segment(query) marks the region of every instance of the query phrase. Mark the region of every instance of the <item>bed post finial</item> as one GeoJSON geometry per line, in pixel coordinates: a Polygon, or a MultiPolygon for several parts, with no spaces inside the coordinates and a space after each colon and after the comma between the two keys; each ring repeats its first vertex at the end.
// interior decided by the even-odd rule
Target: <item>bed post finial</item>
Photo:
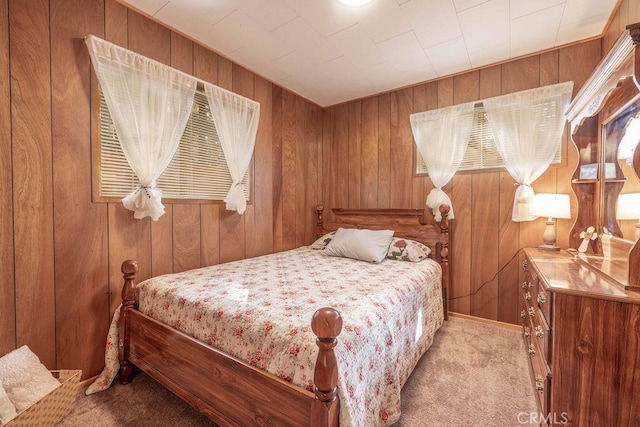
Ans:
{"type": "Polygon", "coordinates": [[[317,204],[319,205],[316,205],[316,234],[319,238],[323,235],[323,215],[324,207],[322,204],[317,204]]]}
{"type": "Polygon", "coordinates": [[[127,384],[131,381],[133,373],[133,365],[128,361],[129,347],[129,340],[126,325],[128,309],[137,309],[135,294],[135,280],[138,270],[138,263],[134,260],[125,260],[121,266],[121,272],[123,273],[124,283],[121,294],[122,300],[122,305],[120,314],[119,325],[118,353],[120,364],[120,384],[127,384]]]}
{"type": "Polygon", "coordinates": [[[312,405],[312,426],[338,426],[340,405],[337,391],[338,371],[334,348],[337,343],[337,337],[340,333],[342,328],[342,318],[339,312],[332,308],[325,307],[318,310],[314,313],[311,324],[313,332],[317,336],[316,343],[319,349],[314,372],[314,387],[315,399],[312,405]]]}
{"type": "Polygon", "coordinates": [[[438,207],[442,217],[440,224],[440,261],[442,269],[443,295],[443,301],[444,317],[446,321],[448,318],[448,296],[450,280],[449,263],[449,232],[448,215],[450,211],[450,206],[443,204],[438,207]]]}

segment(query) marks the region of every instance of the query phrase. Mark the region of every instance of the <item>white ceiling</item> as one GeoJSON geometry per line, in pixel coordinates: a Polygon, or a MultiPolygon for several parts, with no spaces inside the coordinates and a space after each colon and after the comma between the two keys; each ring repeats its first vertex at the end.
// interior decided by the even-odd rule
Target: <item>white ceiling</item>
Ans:
{"type": "Polygon", "coordinates": [[[618,0],[374,0],[370,5],[356,8],[339,5],[335,0],[118,0],[124,4],[156,19],[256,73],[318,104],[323,107],[476,68],[595,36],[600,36],[618,0]]]}

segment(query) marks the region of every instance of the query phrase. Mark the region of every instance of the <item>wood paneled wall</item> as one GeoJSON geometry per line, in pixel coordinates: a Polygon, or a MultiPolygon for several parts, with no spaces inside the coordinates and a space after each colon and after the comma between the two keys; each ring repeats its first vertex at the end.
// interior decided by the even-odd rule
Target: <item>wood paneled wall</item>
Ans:
{"type": "MultiPolygon", "coordinates": [[[[313,207],[318,202],[330,207],[422,207],[432,185],[428,177],[417,177],[412,174],[414,150],[408,114],[569,80],[574,80],[577,92],[598,61],[624,25],[640,17],[637,0],[624,0],[603,40],[596,40],[455,76],[323,109],[111,0],[0,0],[0,306],[0,355],[27,343],[49,368],[82,369],[85,378],[98,374],[103,365],[104,345],[110,317],[118,304],[121,285],[120,263],[128,257],[140,261],[140,278],[290,249],[313,241],[313,207]],[[242,217],[216,204],[171,204],[159,221],[137,220],[118,203],[93,203],[91,192],[91,142],[97,131],[94,98],[98,87],[82,37],[90,33],[261,102],[261,115],[253,165],[252,202],[242,217]]],[[[451,300],[452,310],[515,323],[519,263],[512,259],[518,248],[539,244],[544,221],[517,224],[510,221],[514,187],[506,171],[457,175],[445,190],[452,196],[456,214],[452,229],[455,246],[451,255],[453,280],[450,299],[478,291],[475,295],[451,300]],[[504,265],[503,273],[491,282],[493,275],[504,265]]],[[[533,185],[536,191],[568,192],[577,154],[569,147],[565,166],[553,167],[533,185]]],[[[568,246],[569,220],[558,223],[560,245],[568,246]]]]}
{"type": "MultiPolygon", "coordinates": [[[[448,106],[571,80],[576,83],[573,91],[577,92],[601,58],[601,40],[593,40],[502,64],[328,108],[325,115],[323,151],[326,155],[323,198],[327,206],[421,208],[433,185],[428,177],[413,175],[415,150],[409,120],[411,113],[448,106]]],[[[456,217],[451,223],[453,233],[451,303],[450,308],[454,311],[513,323],[517,321],[519,266],[518,248],[541,245],[544,220],[518,224],[510,221],[515,190],[514,181],[506,171],[476,173],[458,173],[445,190],[451,195],[456,217]],[[502,273],[493,278],[503,268],[502,273]]],[[[566,149],[563,165],[552,167],[532,185],[536,192],[571,193],[570,178],[577,164],[577,153],[564,136],[566,149]]],[[[559,244],[567,248],[571,220],[559,220],[558,224],[559,244]]],[[[578,209],[574,198],[573,209],[578,209]]]]}
{"type": "Polygon", "coordinates": [[[95,375],[103,368],[104,348],[110,317],[119,303],[122,280],[120,264],[129,257],[140,262],[140,279],[296,247],[313,241],[314,207],[320,200],[322,168],[322,108],[273,84],[238,65],[111,0],[0,0],[0,261],[2,268],[0,287],[0,355],[26,343],[49,368],[82,369],[85,378],[95,375]],[[118,203],[93,203],[91,191],[91,144],[97,130],[95,103],[97,85],[83,37],[87,34],[93,34],[252,99],[261,103],[261,114],[253,165],[252,200],[243,216],[213,204],[169,204],[159,221],[138,220],[118,203]]]}

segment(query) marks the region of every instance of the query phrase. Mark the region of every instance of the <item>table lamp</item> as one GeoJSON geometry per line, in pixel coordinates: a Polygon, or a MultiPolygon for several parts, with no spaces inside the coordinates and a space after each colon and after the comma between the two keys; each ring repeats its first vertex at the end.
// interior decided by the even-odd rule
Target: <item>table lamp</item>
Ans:
{"type": "Polygon", "coordinates": [[[632,220],[637,221],[635,225],[635,232],[632,238],[635,241],[640,238],[640,193],[630,193],[626,194],[619,194],[617,201],[616,212],[616,220],[632,220]]]}
{"type": "Polygon", "coordinates": [[[569,194],[540,193],[536,194],[530,206],[530,215],[540,217],[547,217],[546,226],[543,235],[543,244],[538,247],[544,250],[559,250],[560,248],[555,245],[556,239],[556,234],[554,218],[571,219],[570,204],[569,194]]]}

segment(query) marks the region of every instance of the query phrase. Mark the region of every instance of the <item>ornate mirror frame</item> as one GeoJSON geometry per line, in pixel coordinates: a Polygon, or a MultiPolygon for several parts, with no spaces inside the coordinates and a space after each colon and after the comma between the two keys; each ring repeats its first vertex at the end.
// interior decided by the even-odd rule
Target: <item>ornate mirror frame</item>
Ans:
{"type": "MultiPolygon", "coordinates": [[[[576,249],[582,240],[580,234],[590,226],[595,226],[599,237],[608,223],[615,217],[615,206],[618,195],[625,181],[624,177],[608,175],[604,170],[603,149],[603,125],[613,121],[617,114],[640,98],[640,22],[628,26],[612,48],[594,71],[571,103],[567,112],[567,118],[571,125],[571,137],[579,153],[579,164],[573,176],[572,187],[578,199],[578,214],[570,235],[570,246],[576,249]],[[594,162],[599,165],[596,177],[581,175],[581,167],[594,162]]],[[[627,289],[640,289],[640,243],[615,237],[606,236],[606,239],[591,240],[587,255],[581,257],[587,265],[614,279],[627,289]]],[[[636,150],[633,159],[633,170],[640,177],[640,150],[636,150]]],[[[617,225],[609,224],[615,235],[617,225]]]]}

